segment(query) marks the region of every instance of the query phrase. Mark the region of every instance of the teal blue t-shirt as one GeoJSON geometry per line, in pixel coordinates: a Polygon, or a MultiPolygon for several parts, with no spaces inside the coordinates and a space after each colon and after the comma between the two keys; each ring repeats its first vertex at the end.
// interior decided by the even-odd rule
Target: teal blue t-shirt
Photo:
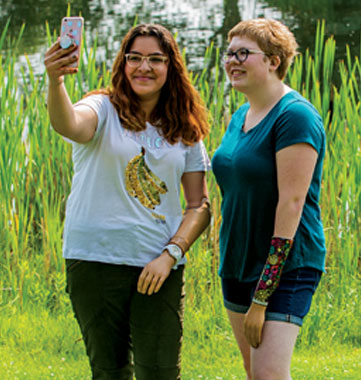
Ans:
{"type": "Polygon", "coordinates": [[[238,279],[240,281],[253,281],[259,278],[267,258],[274,229],[275,214],[278,198],[276,159],[276,152],[288,146],[299,143],[309,143],[318,153],[318,158],[304,207],[299,226],[295,234],[293,246],[284,267],[284,272],[303,267],[310,267],[324,271],[324,265],[326,250],[319,203],[323,162],[325,151],[325,134],[322,120],[316,109],[296,91],[290,91],[280,100],[260,123],[246,133],[242,129],[249,106],[247,102],[235,112],[219,147],[216,151],[212,160],[212,167],[222,194],[222,223],[220,231],[220,264],[219,273],[221,277],[238,279]]]}

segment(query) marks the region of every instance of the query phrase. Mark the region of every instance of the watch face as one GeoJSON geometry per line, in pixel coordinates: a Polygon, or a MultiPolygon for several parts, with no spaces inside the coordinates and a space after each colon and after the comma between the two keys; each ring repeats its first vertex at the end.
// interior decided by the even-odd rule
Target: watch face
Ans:
{"type": "Polygon", "coordinates": [[[177,261],[181,259],[182,257],[182,252],[180,248],[178,246],[174,245],[169,245],[167,248],[169,252],[177,261]]]}

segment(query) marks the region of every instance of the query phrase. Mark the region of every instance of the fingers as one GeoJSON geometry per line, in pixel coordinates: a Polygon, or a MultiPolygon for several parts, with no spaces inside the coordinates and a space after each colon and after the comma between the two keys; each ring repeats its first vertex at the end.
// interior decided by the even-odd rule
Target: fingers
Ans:
{"type": "Polygon", "coordinates": [[[139,277],[137,287],[138,292],[142,294],[146,294],[151,295],[158,292],[170,273],[174,264],[174,260],[165,250],[161,255],[147,264],[142,271],[139,277]]]}
{"type": "Polygon", "coordinates": [[[69,48],[65,49],[61,48],[60,45],[60,40],[58,37],[58,40],[52,45],[50,47],[45,53],[45,59],[47,59],[51,58],[56,59],[63,56],[63,55],[67,55],[71,52],[77,49],[77,45],[75,44],[71,45],[69,48]]]}
{"type": "Polygon", "coordinates": [[[61,48],[58,40],[49,48],[45,54],[44,60],[44,64],[48,75],[51,80],[56,79],[66,74],[71,74],[76,72],[79,70],[75,67],[68,67],[77,61],[79,57],[74,53],[77,48],[75,44],[66,49],[61,48]]]}
{"type": "Polygon", "coordinates": [[[260,331],[258,328],[254,328],[249,330],[249,344],[254,348],[258,348],[261,342],[261,336],[260,331]]]}
{"type": "Polygon", "coordinates": [[[254,347],[254,344],[252,334],[252,329],[248,327],[248,329],[245,325],[244,335],[245,334],[246,339],[250,346],[254,347]]]}
{"type": "Polygon", "coordinates": [[[261,339],[260,332],[259,334],[259,329],[255,326],[253,328],[248,329],[249,337],[248,335],[249,343],[253,348],[257,348],[259,346],[261,339]]]}
{"type": "Polygon", "coordinates": [[[53,52],[48,51],[45,55],[44,63],[47,69],[50,67],[54,67],[58,68],[66,66],[78,60],[77,54],[72,54],[72,52],[77,49],[71,48],[67,48],[69,49],[59,49],[53,52]]]}
{"type": "Polygon", "coordinates": [[[158,275],[152,273],[147,270],[147,268],[144,268],[139,278],[137,286],[137,290],[142,294],[146,294],[151,295],[154,293],[157,293],[160,289],[166,278],[166,276],[158,275]]]}
{"type": "Polygon", "coordinates": [[[258,348],[261,343],[262,339],[263,322],[255,323],[253,323],[249,321],[246,322],[249,322],[244,324],[244,334],[248,343],[249,343],[251,347],[256,348],[258,348]]]}
{"type": "Polygon", "coordinates": [[[244,334],[246,338],[248,343],[254,348],[258,348],[262,341],[262,334],[263,328],[265,321],[265,315],[266,307],[252,302],[251,305],[244,318],[244,334]]]}
{"type": "Polygon", "coordinates": [[[60,38],[58,38],[56,42],[52,44],[48,50],[46,51],[45,56],[46,56],[53,53],[59,49],[60,47],[60,38]]]}

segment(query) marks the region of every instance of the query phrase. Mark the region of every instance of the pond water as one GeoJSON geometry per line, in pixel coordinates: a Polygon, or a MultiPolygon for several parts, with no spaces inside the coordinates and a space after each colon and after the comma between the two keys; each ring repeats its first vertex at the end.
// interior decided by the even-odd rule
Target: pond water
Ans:
{"type": "MultiPolygon", "coordinates": [[[[120,45],[121,39],[134,22],[150,22],[161,23],[177,35],[177,40],[181,47],[186,49],[189,69],[194,70],[200,69],[206,47],[213,41],[223,50],[227,45],[226,35],[229,29],[241,20],[262,16],[281,20],[289,26],[296,36],[302,53],[308,47],[313,49],[317,20],[326,19],[326,36],[335,35],[338,60],[345,57],[345,45],[349,44],[353,55],[360,55],[361,0],[259,0],[93,0],[71,0],[71,16],[81,13],[85,20],[85,27],[88,43],[91,43],[98,36],[99,60],[106,60],[110,65],[120,45]]],[[[19,50],[19,60],[24,59],[23,54],[27,53],[36,71],[41,72],[43,69],[41,57],[47,46],[46,40],[45,23],[49,22],[50,30],[58,33],[61,19],[66,13],[68,0],[36,0],[32,2],[28,0],[0,0],[0,30],[1,32],[10,16],[11,20],[8,36],[16,38],[22,24],[26,24],[25,31],[19,50]]]]}

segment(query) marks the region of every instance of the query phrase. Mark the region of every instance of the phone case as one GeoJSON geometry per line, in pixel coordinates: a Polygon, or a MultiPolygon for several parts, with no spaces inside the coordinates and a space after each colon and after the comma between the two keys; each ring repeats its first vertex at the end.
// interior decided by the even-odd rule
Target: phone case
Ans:
{"type": "MultiPolygon", "coordinates": [[[[78,57],[80,53],[80,47],[82,38],[84,19],[81,17],[63,17],[61,24],[60,42],[60,46],[65,49],[69,47],[74,41],[78,47],[74,52],[78,57]]],[[[70,67],[78,67],[78,61],[70,65],[70,67]]]]}

